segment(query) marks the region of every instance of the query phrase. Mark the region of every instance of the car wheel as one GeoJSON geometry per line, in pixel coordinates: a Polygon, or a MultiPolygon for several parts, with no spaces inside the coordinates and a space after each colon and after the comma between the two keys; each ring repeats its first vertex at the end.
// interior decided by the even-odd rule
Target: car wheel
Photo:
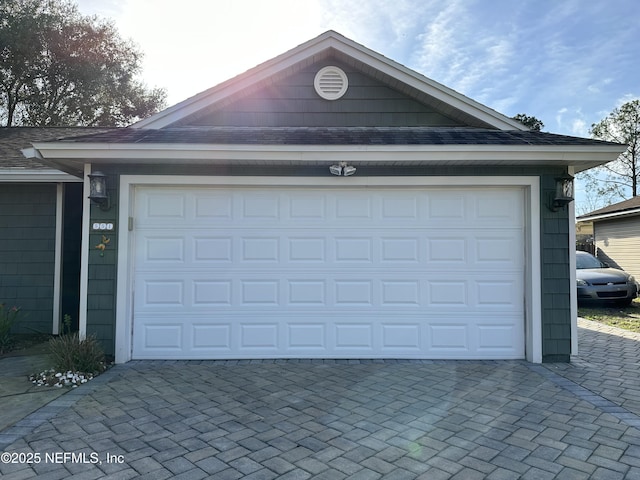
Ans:
{"type": "Polygon", "coordinates": [[[633,299],[629,299],[631,298],[627,299],[615,301],[618,306],[625,307],[629,306],[632,302],[633,299]]]}

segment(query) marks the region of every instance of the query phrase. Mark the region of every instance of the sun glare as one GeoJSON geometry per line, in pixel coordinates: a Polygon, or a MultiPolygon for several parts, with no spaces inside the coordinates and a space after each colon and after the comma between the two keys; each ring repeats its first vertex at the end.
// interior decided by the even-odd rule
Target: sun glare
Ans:
{"type": "Polygon", "coordinates": [[[121,35],[134,41],[144,53],[143,71],[146,79],[152,79],[155,83],[148,86],[167,88],[168,102],[174,104],[241,73],[310,39],[328,29],[322,25],[322,16],[317,1],[281,0],[276,1],[248,0],[221,1],[201,0],[110,0],[98,2],[90,0],[79,0],[81,12],[113,19],[121,35]],[[146,22],[140,22],[140,18],[146,18],[146,22]]]}

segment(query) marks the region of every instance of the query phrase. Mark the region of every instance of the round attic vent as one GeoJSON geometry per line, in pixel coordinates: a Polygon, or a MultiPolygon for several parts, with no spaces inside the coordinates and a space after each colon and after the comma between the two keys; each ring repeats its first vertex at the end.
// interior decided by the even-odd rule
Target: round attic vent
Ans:
{"type": "Polygon", "coordinates": [[[314,81],[314,86],[316,91],[319,96],[327,100],[336,100],[342,97],[345,93],[348,87],[348,78],[343,70],[334,66],[328,66],[321,69],[316,75],[314,81]]]}

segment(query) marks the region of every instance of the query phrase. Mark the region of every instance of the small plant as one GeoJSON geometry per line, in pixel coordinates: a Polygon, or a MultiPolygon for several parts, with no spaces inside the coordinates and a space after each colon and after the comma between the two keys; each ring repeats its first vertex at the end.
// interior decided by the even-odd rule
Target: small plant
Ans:
{"type": "Polygon", "coordinates": [[[63,317],[63,322],[62,329],[60,333],[63,334],[67,334],[71,333],[71,323],[72,319],[71,315],[67,314],[66,313],[63,317]]]}
{"type": "Polygon", "coordinates": [[[13,325],[18,317],[20,310],[17,306],[8,307],[3,302],[0,306],[0,354],[4,353],[10,350],[13,342],[10,332],[13,325]]]}
{"type": "Polygon", "coordinates": [[[106,369],[105,362],[105,354],[95,335],[89,335],[84,340],[80,340],[78,333],[66,333],[54,338],[49,341],[49,351],[55,367],[57,371],[66,372],[82,372],[88,374],[97,374],[102,372],[106,369]]]}

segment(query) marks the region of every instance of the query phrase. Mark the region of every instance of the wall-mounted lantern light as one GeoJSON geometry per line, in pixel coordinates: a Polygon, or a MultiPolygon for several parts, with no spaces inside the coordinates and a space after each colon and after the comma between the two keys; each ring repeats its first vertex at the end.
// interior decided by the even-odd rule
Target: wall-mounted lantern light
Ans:
{"type": "Polygon", "coordinates": [[[97,171],[89,174],[90,192],[89,199],[99,206],[103,210],[110,210],[110,198],[107,189],[107,176],[101,172],[97,171]]]}
{"type": "Polygon", "coordinates": [[[567,174],[563,174],[563,175],[555,179],[555,192],[552,199],[550,199],[549,206],[550,210],[555,212],[556,211],[563,208],[574,200],[574,178],[567,174]]]}
{"type": "Polygon", "coordinates": [[[338,164],[329,166],[330,173],[337,176],[353,176],[356,172],[356,167],[347,164],[347,162],[341,162],[338,164]]]}

